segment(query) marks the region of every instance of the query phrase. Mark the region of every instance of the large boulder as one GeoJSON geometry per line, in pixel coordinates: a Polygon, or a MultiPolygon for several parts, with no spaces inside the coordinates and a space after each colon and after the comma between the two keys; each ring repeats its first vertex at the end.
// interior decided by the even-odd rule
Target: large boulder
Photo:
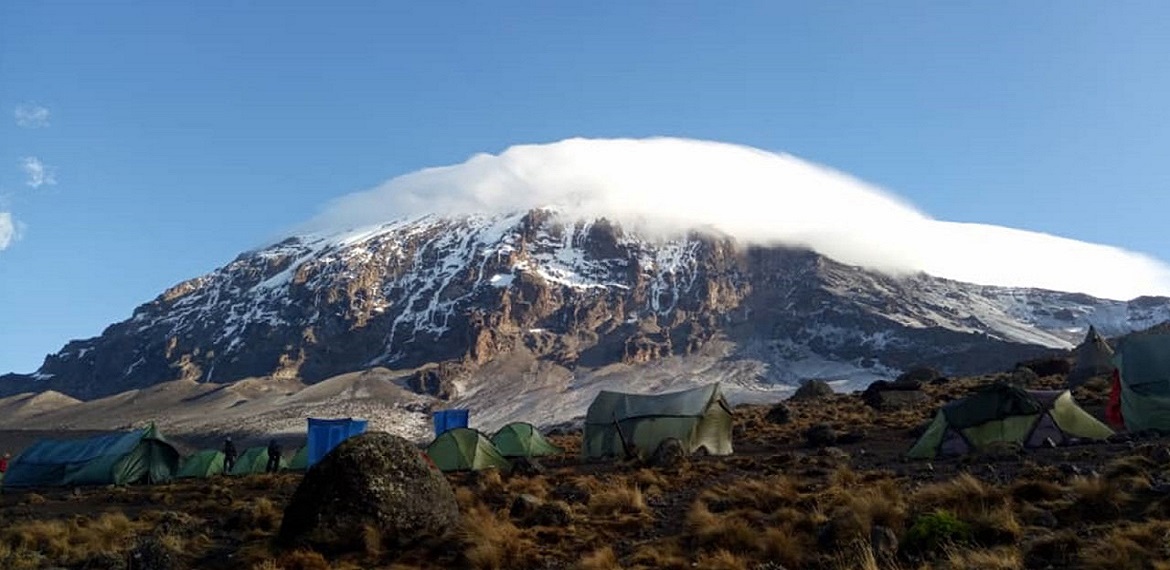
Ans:
{"type": "Polygon", "coordinates": [[[830,397],[835,393],[828,383],[822,380],[809,380],[802,384],[789,399],[795,401],[812,400],[830,397]]]}
{"type": "Polygon", "coordinates": [[[459,512],[454,493],[443,474],[429,464],[415,446],[403,438],[380,432],[373,432],[347,439],[307,472],[285,510],[278,539],[285,546],[308,547],[323,553],[335,553],[361,550],[367,527],[380,531],[382,548],[391,550],[438,541],[448,536],[457,527],[459,512]]]}

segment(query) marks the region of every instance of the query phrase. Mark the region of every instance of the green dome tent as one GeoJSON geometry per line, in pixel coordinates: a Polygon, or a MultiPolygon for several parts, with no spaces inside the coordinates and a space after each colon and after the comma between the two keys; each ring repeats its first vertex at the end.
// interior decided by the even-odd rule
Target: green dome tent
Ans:
{"type": "Polygon", "coordinates": [[[1041,447],[1048,439],[1059,446],[1077,439],[1104,439],[1113,434],[1112,430],[1079,407],[1068,391],[1030,391],[1004,384],[993,384],[967,397],[944,405],[926,431],[906,454],[912,458],[929,458],[969,453],[1000,442],[1019,444],[1026,448],[1041,447]]]}
{"type": "Polygon", "coordinates": [[[587,410],[581,453],[584,457],[593,458],[622,455],[626,452],[624,444],[631,444],[646,453],[653,453],[665,439],[677,438],[689,454],[702,449],[712,455],[728,455],[732,453],[732,414],[717,382],[688,390],[659,394],[628,394],[601,390],[587,410]]]}
{"type": "Polygon", "coordinates": [[[98,485],[167,482],[179,468],[180,454],[161,434],[152,423],[148,428],[76,440],[40,440],[23,452],[11,462],[3,482],[5,488],[52,486],[98,485]]]}
{"type": "Polygon", "coordinates": [[[1121,342],[1114,360],[1119,373],[1119,382],[1115,387],[1120,403],[1122,418],[1127,429],[1132,432],[1154,429],[1164,431],[1170,431],[1170,332],[1163,330],[1153,330],[1130,336],[1121,342]]]}
{"type": "Polygon", "coordinates": [[[476,471],[494,468],[504,470],[510,469],[511,465],[484,434],[470,428],[456,428],[444,432],[428,445],[426,453],[442,472],[457,471],[476,471]]]}
{"type": "Polygon", "coordinates": [[[534,457],[561,454],[564,450],[548,441],[532,424],[521,422],[514,422],[504,426],[492,436],[491,441],[503,457],[534,457]]]}
{"type": "Polygon", "coordinates": [[[304,471],[308,469],[308,445],[299,448],[289,461],[287,467],[289,470],[298,471],[304,471]]]}
{"type": "Polygon", "coordinates": [[[222,451],[210,449],[200,451],[184,459],[182,466],[174,477],[178,478],[206,478],[223,473],[225,457],[222,451]]]}
{"type": "MultiPolygon", "coordinates": [[[[241,475],[265,473],[268,460],[267,448],[263,446],[247,448],[237,459],[231,470],[228,474],[235,476],[241,475]]],[[[279,470],[284,470],[288,468],[286,460],[282,457],[279,463],[279,470]]]]}

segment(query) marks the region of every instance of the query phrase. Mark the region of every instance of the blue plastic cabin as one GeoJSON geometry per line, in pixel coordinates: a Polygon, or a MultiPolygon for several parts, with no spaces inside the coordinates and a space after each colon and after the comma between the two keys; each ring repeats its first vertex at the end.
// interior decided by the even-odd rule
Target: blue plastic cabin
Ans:
{"type": "Polygon", "coordinates": [[[349,418],[341,419],[328,419],[308,418],[307,451],[309,468],[314,465],[342,442],[351,437],[364,433],[367,426],[367,420],[349,418]]]}
{"type": "Polygon", "coordinates": [[[433,412],[433,418],[435,437],[437,437],[446,431],[457,428],[468,427],[469,410],[465,409],[452,409],[433,412]]]}

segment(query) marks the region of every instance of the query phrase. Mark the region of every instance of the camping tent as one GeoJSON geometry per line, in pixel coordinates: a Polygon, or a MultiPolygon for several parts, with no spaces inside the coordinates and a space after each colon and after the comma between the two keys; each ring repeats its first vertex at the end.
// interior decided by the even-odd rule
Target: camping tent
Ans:
{"type": "Polygon", "coordinates": [[[288,463],[288,469],[295,471],[304,471],[308,469],[308,445],[298,448],[298,449],[288,463]]]}
{"type": "Polygon", "coordinates": [[[1068,377],[1068,384],[1075,387],[1091,377],[1111,374],[1114,368],[1112,361],[1114,352],[1108,343],[1098,332],[1095,328],[1091,326],[1084,340],[1074,351],[1076,362],[1068,377]]]}
{"type": "Polygon", "coordinates": [[[120,485],[143,482],[154,483],[169,481],[179,468],[180,454],[152,424],[147,428],[77,440],[40,440],[27,449],[11,462],[3,482],[4,487],[60,486],[112,484],[120,485]]]}
{"type": "Polygon", "coordinates": [[[337,419],[326,419],[308,418],[308,438],[307,443],[308,467],[315,465],[326,455],[342,442],[351,437],[364,433],[367,426],[367,421],[353,418],[337,419]]]}
{"type": "Polygon", "coordinates": [[[467,428],[456,428],[445,432],[428,445],[426,453],[441,471],[476,471],[493,468],[508,470],[512,465],[499,452],[488,437],[478,431],[467,428]]]}
{"type": "Polygon", "coordinates": [[[678,438],[689,453],[704,449],[712,455],[732,454],[731,430],[732,424],[731,410],[722,394],[718,383],[683,391],[654,395],[629,394],[605,391],[600,392],[587,410],[582,453],[585,457],[603,457],[623,454],[623,440],[646,452],[653,452],[661,442],[669,438],[678,438]]]}
{"type": "Polygon", "coordinates": [[[1170,332],[1152,332],[1137,334],[1126,338],[1120,345],[1114,359],[1119,372],[1118,386],[1120,391],[1121,414],[1127,429],[1133,431],[1152,429],[1170,431],[1170,332]]]}
{"type": "MultiPolygon", "coordinates": [[[[250,474],[265,473],[268,461],[268,456],[267,447],[261,446],[247,448],[238,458],[228,474],[233,476],[250,474]]],[[[282,456],[279,463],[279,470],[284,470],[288,468],[288,464],[282,456]]]]}
{"type": "Polygon", "coordinates": [[[958,455],[971,452],[999,442],[1015,443],[1027,447],[1040,447],[1048,440],[1057,445],[1063,445],[1077,439],[1103,439],[1113,434],[1112,430],[1079,407],[1068,391],[1031,391],[1005,384],[993,384],[965,398],[951,402],[943,406],[925,432],[907,454],[911,458],[929,458],[941,455],[958,455]]]}
{"type": "Polygon", "coordinates": [[[468,427],[469,423],[469,410],[463,409],[450,409],[437,411],[433,413],[434,432],[436,437],[451,429],[468,427]]]}
{"type": "Polygon", "coordinates": [[[506,425],[496,432],[491,439],[492,443],[504,457],[536,457],[563,453],[563,449],[550,443],[532,424],[520,422],[515,422],[506,425]]]}
{"type": "Polygon", "coordinates": [[[223,473],[225,457],[222,451],[211,449],[200,451],[184,459],[181,467],[175,476],[177,478],[206,478],[223,473]]]}

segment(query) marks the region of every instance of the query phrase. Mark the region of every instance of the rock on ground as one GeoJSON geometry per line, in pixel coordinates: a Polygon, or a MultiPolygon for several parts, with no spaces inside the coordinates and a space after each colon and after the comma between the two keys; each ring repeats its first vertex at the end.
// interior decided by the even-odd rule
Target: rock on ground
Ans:
{"type": "Polygon", "coordinates": [[[798,401],[819,399],[832,396],[834,392],[827,382],[820,380],[809,380],[800,386],[791,397],[790,399],[794,401],[798,401]]]}
{"type": "Polygon", "coordinates": [[[687,454],[685,449],[680,440],[676,438],[667,438],[661,442],[646,462],[649,466],[668,469],[674,469],[679,467],[687,461],[687,454]]]}
{"type": "Polygon", "coordinates": [[[897,381],[904,381],[931,382],[942,377],[941,373],[937,370],[931,367],[919,366],[906,371],[897,377],[897,381]]]}
{"type": "Polygon", "coordinates": [[[1029,368],[1023,367],[1019,367],[1012,371],[1008,380],[1010,383],[1018,386],[1027,388],[1032,386],[1041,378],[1036,372],[1029,368]]]}
{"type": "Polygon", "coordinates": [[[891,411],[911,408],[931,402],[931,397],[919,390],[902,390],[894,389],[886,390],[876,389],[872,386],[862,394],[863,401],[871,407],[884,411],[891,411]]]}
{"type": "Polygon", "coordinates": [[[1029,360],[1020,363],[1016,366],[1026,368],[1031,370],[1041,377],[1057,375],[1068,375],[1072,370],[1072,364],[1068,358],[1058,357],[1050,357],[1029,360]]]}
{"type": "Polygon", "coordinates": [[[779,425],[787,424],[791,419],[791,411],[789,407],[783,403],[776,403],[767,413],[764,419],[771,423],[779,425]]]}
{"type": "Polygon", "coordinates": [[[384,549],[401,548],[442,539],[454,530],[459,518],[458,506],[453,492],[445,477],[426,462],[417,448],[405,439],[376,431],[346,440],[307,472],[285,511],[277,540],[285,546],[306,546],[324,553],[346,552],[361,549],[366,528],[379,529],[384,549]]]}
{"type": "Polygon", "coordinates": [[[804,436],[809,447],[822,447],[834,445],[838,440],[839,434],[830,424],[822,423],[811,427],[804,432],[804,436]]]}

